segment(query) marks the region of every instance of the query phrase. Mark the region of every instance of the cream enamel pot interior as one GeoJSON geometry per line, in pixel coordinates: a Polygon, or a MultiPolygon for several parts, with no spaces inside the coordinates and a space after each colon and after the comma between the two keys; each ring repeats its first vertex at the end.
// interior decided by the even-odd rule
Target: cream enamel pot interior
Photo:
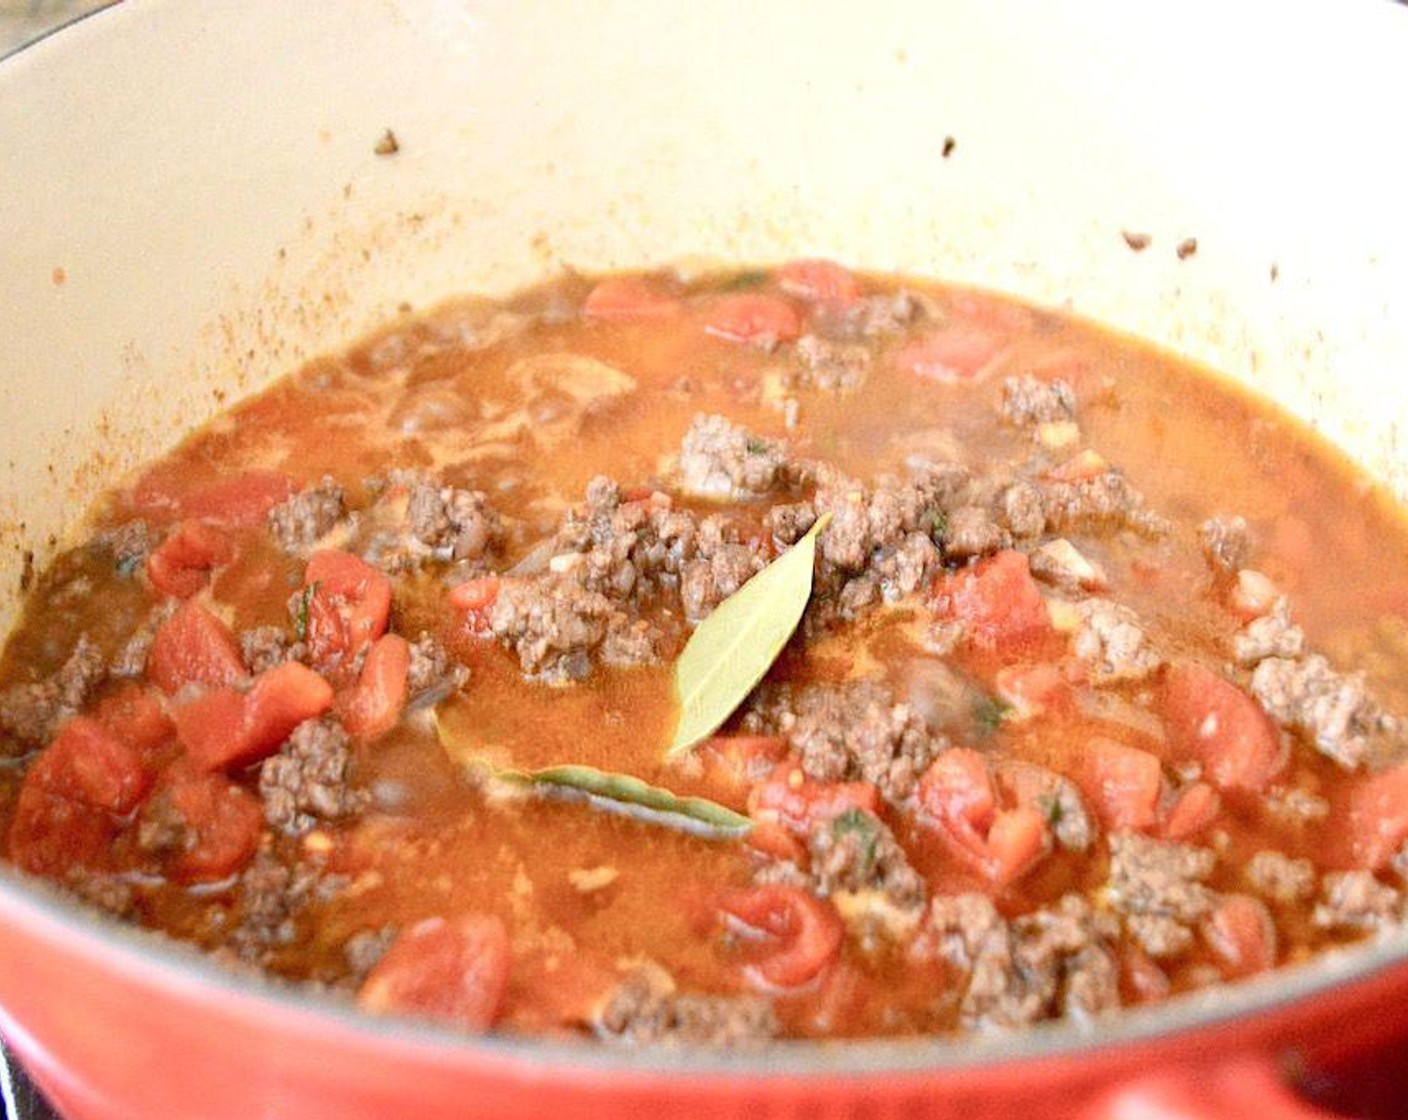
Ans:
{"type": "MultiPolygon", "coordinates": [[[[1397,137],[1408,92],[1408,10],[1386,3],[1033,4],[951,0],[906,4],[516,2],[512,0],[208,0],[128,0],[0,63],[0,402],[6,420],[0,488],[0,621],[12,620],[20,586],[100,489],[230,399],[394,315],[461,292],[502,293],[562,268],[601,269],[694,260],[771,261],[804,254],[982,284],[1075,311],[1154,339],[1240,378],[1314,423],[1402,496],[1408,489],[1398,436],[1408,413],[1408,180],[1397,137]],[[388,127],[400,142],[394,157],[373,152],[388,127]],[[1122,232],[1148,233],[1148,248],[1132,252],[1122,232]],[[1174,246],[1191,236],[1198,252],[1180,260],[1174,246]]],[[[0,1027],[72,1118],[582,1114],[931,1115],[1156,1116],[1311,1115],[1278,1088],[1275,1066],[1289,1055],[1327,1061],[1408,1032],[1406,941],[1390,942],[1247,985],[1220,1000],[1184,1000],[1096,1032],[1049,1031],[965,1048],[935,1044],[786,1047],[762,1056],[618,1055],[530,1042],[461,1039],[402,1024],[368,1024],[334,1006],[237,982],[182,954],[81,916],[7,874],[0,878],[0,1027]]]]}

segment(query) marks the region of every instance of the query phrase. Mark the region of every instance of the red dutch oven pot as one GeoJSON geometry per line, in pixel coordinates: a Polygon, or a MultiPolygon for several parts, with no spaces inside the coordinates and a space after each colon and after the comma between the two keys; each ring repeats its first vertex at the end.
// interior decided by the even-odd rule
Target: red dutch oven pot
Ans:
{"type": "MultiPolygon", "coordinates": [[[[1408,10],[1382,2],[1137,5],[1100,0],[1061,5],[945,0],[847,5],[426,0],[202,0],[128,0],[0,64],[0,440],[0,629],[13,620],[22,574],[51,556],[74,517],[124,468],[152,455],[223,402],[413,306],[465,292],[503,293],[560,268],[606,269],[686,260],[767,261],[812,254],[994,287],[1115,324],[1223,368],[1320,427],[1401,495],[1408,491],[1398,426],[1408,418],[1408,176],[1395,141],[1408,95],[1408,10]],[[1196,235],[1196,256],[1173,252],[1196,235]]],[[[0,870],[0,1032],[69,1120],[453,1117],[1079,1117],[1083,1120],[1289,1120],[1323,1114],[1296,1094],[1324,1069],[1388,1070],[1408,1030],[1408,937],[1397,936],[1291,970],[1081,1027],[1061,1024],[1003,1038],[790,1044],[749,1055],[622,1051],[528,1039],[460,1037],[410,1023],[367,1020],[340,1003],[227,975],[192,952],[81,912],[41,888],[0,870]]]]}

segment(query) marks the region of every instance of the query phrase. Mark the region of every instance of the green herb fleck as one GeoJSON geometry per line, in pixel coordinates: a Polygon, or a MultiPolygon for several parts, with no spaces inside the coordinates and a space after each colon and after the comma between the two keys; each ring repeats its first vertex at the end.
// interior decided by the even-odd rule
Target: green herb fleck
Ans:
{"type": "Polygon", "coordinates": [[[933,539],[939,539],[945,534],[948,528],[948,519],[944,512],[936,507],[929,507],[922,512],[919,519],[920,528],[933,539]]]}
{"type": "Polygon", "coordinates": [[[869,874],[874,865],[879,834],[879,825],[874,817],[858,808],[851,807],[832,819],[831,828],[833,837],[839,841],[849,834],[857,836],[862,846],[863,874],[869,874]]]}
{"type": "Polygon", "coordinates": [[[1012,709],[1011,705],[995,696],[987,696],[976,702],[972,710],[972,717],[975,725],[981,735],[990,735],[998,729],[1007,715],[1012,709]]]}
{"type": "Polygon", "coordinates": [[[1064,812],[1062,805],[1058,797],[1053,794],[1047,794],[1039,797],[1036,802],[1048,825],[1054,828],[1060,824],[1063,818],[1064,812]]]}
{"type": "Polygon", "coordinates": [[[316,581],[303,590],[299,597],[294,624],[294,631],[295,639],[299,641],[306,640],[308,631],[310,606],[313,597],[319,586],[319,581],[316,581]]]}
{"type": "Polygon", "coordinates": [[[746,453],[751,456],[756,456],[766,454],[769,449],[769,443],[765,440],[759,437],[750,435],[747,439],[745,447],[746,453]]]}
{"type": "Polygon", "coordinates": [[[143,562],[142,556],[137,553],[128,553],[118,557],[114,567],[119,577],[130,578],[139,570],[143,562]]]}
{"type": "Polygon", "coordinates": [[[735,292],[755,288],[760,286],[768,280],[768,272],[760,270],[743,270],[725,278],[719,285],[717,290],[721,292],[735,292]]]}

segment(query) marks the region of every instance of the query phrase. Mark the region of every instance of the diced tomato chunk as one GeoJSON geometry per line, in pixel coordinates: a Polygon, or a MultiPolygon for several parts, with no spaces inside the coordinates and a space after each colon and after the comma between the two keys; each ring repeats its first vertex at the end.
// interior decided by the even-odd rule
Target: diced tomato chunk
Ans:
{"type": "Polygon", "coordinates": [[[625,320],[661,317],[678,313],[682,307],[679,301],[646,281],[632,277],[607,277],[598,282],[586,298],[582,307],[584,317],[602,320],[625,320]]]}
{"type": "Polygon", "coordinates": [[[995,815],[986,836],[987,854],[992,866],[990,874],[994,882],[1003,885],[1013,882],[1047,854],[1051,845],[1051,837],[1045,816],[1034,806],[1019,806],[1012,809],[999,810],[995,815]]]}
{"type": "Polygon", "coordinates": [[[1221,789],[1239,789],[1255,792],[1263,791],[1282,766],[1285,754],[1276,728],[1259,705],[1236,685],[1214,672],[1194,663],[1175,666],[1166,675],[1162,696],[1162,709],[1171,749],[1176,757],[1199,761],[1208,780],[1221,789]]]}
{"type": "Polygon", "coordinates": [[[187,602],[157,628],[146,665],[148,677],[168,695],[191,683],[213,686],[231,685],[247,676],[239,649],[230,630],[222,621],[198,604],[187,602]]]}
{"type": "Polygon", "coordinates": [[[312,589],[308,599],[306,638],[315,664],[321,664],[343,657],[354,656],[384,633],[388,624],[392,591],[389,578],[354,555],[345,551],[329,549],[313,552],[305,571],[305,587],[312,589]]]}
{"type": "Polygon", "coordinates": [[[1171,989],[1171,983],[1167,974],[1140,948],[1132,943],[1125,943],[1119,951],[1121,970],[1121,988],[1127,1002],[1134,1003],[1152,1002],[1168,995],[1171,989]]]}
{"type": "Polygon", "coordinates": [[[1277,955],[1277,941],[1274,921],[1266,905],[1258,899],[1244,894],[1226,894],[1221,897],[1213,910],[1202,922],[1201,929],[1204,940],[1220,961],[1229,978],[1240,978],[1274,967],[1277,955]]]}
{"type": "Polygon", "coordinates": [[[471,915],[451,922],[441,917],[427,918],[403,930],[364,981],[357,998],[362,1009],[375,1013],[420,1016],[468,1030],[485,1030],[492,1026],[500,1011],[507,984],[510,961],[509,939],[502,921],[495,916],[471,915]]]}
{"type": "Polygon", "coordinates": [[[132,811],[151,786],[151,776],[135,751],[97,720],[79,715],[64,725],[54,740],[31,765],[22,783],[8,834],[8,855],[17,865],[34,874],[60,876],[75,868],[100,864],[118,830],[118,818],[132,811]]]}
{"type": "Polygon", "coordinates": [[[764,345],[794,341],[801,333],[802,320],[796,309],[788,300],[760,293],[746,292],[719,297],[708,310],[704,330],[708,333],[731,341],[764,345]]]}
{"type": "Polygon", "coordinates": [[[1408,764],[1402,764],[1379,772],[1352,779],[1333,803],[1326,835],[1337,837],[1337,843],[1326,855],[1334,865],[1345,868],[1383,869],[1408,838],[1408,764]]]}
{"type": "Polygon", "coordinates": [[[238,872],[252,859],[258,848],[264,818],[262,803],[254,795],[220,775],[200,772],[184,765],[177,764],[171,768],[154,798],[165,798],[173,812],[184,824],[185,835],[183,848],[172,857],[167,869],[173,877],[187,881],[218,881],[238,872]]]}
{"type": "Polygon", "coordinates": [[[38,781],[30,781],[28,776],[20,789],[7,837],[8,857],[15,865],[32,874],[59,877],[76,868],[99,865],[119,827],[110,814],[51,791],[38,781]]]}
{"type": "Polygon", "coordinates": [[[149,769],[155,769],[160,760],[161,749],[169,744],[174,736],[174,726],[160,701],[150,692],[134,682],[127,682],[100,699],[95,709],[94,718],[127,745],[137,752],[149,769]]]}
{"type": "Polygon", "coordinates": [[[187,757],[197,766],[208,769],[219,769],[229,758],[247,754],[245,695],[232,688],[223,687],[210,689],[193,699],[174,708],[172,714],[178,740],[185,749],[187,757]]]}
{"type": "Polygon", "coordinates": [[[801,841],[780,822],[769,820],[762,820],[755,823],[746,836],[746,843],[750,848],[774,861],[794,862],[800,864],[805,860],[806,850],[801,841]]]}
{"type": "Polygon", "coordinates": [[[963,624],[966,639],[977,646],[1000,649],[1021,646],[1041,639],[1051,632],[1050,612],[1031,573],[1027,557],[1018,551],[1005,550],[973,566],[942,577],[935,588],[934,609],[937,617],[955,620],[963,624]]]}
{"type": "Polygon", "coordinates": [[[294,481],[281,473],[266,471],[251,471],[187,495],[182,505],[188,516],[209,519],[236,526],[255,527],[262,525],[269,510],[292,497],[296,490],[294,481]]]}
{"type": "Polygon", "coordinates": [[[829,904],[796,887],[781,885],[766,885],[727,892],[720,901],[720,909],[737,932],[760,942],[759,949],[744,966],[744,976],[755,986],[766,991],[799,987],[812,981],[836,959],[843,938],[844,928],[839,916],[829,904]]]}
{"type": "Polygon", "coordinates": [[[802,259],[786,263],[777,269],[776,276],[783,289],[804,299],[817,303],[839,307],[844,307],[854,303],[860,298],[862,291],[858,278],[848,269],[829,260],[817,259],[802,259]]]}
{"type": "Polygon", "coordinates": [[[994,688],[998,697],[1011,708],[1013,719],[1022,720],[1042,715],[1058,704],[1068,689],[1068,682],[1058,666],[1049,662],[1032,664],[1019,664],[1003,666],[997,672],[994,679],[994,688]]]}
{"type": "Polygon", "coordinates": [[[368,653],[356,683],[339,705],[342,722],[349,734],[370,740],[385,734],[397,724],[406,701],[408,689],[407,675],[410,662],[409,646],[403,637],[393,634],[385,634],[374,643],[368,653]]]}
{"type": "Polygon", "coordinates": [[[130,812],[151,787],[151,776],[138,753],[119,739],[117,735],[95,719],[79,715],[64,724],[53,741],[32,764],[25,780],[77,803],[118,815],[130,812]]]}
{"type": "Polygon", "coordinates": [[[1106,829],[1148,829],[1157,823],[1162,771],[1160,760],[1150,752],[1106,739],[1096,738],[1086,742],[1083,764],[1075,778],[1106,829]]]}
{"type": "Polygon", "coordinates": [[[1050,850],[1050,833],[1045,817],[1034,806],[1001,807],[992,774],[985,757],[971,748],[953,748],[942,753],[919,780],[918,801],[954,854],[969,867],[1001,887],[1010,884],[1037,863],[1050,850]]]}
{"type": "Polygon", "coordinates": [[[332,707],[333,689],[319,674],[297,662],[288,662],[262,672],[244,694],[228,688],[214,689],[173,710],[178,737],[191,761],[198,769],[211,770],[249,765],[275,752],[301,722],[318,716],[332,707]]]}
{"type": "Polygon", "coordinates": [[[879,813],[879,795],[875,787],[866,782],[818,782],[807,778],[799,765],[784,762],[761,784],[754,788],[749,798],[749,810],[754,819],[775,821],[797,833],[806,834],[817,823],[831,819],[851,809],[856,809],[875,815],[879,813]]]}
{"type": "Polygon", "coordinates": [[[1193,782],[1181,790],[1164,817],[1162,831],[1164,838],[1175,841],[1187,841],[1201,834],[1216,820],[1221,808],[1221,800],[1215,789],[1206,782],[1193,782]]]}
{"type": "Polygon", "coordinates": [[[281,473],[266,471],[252,471],[202,487],[191,488],[188,469],[179,463],[167,462],[158,465],[146,473],[133,488],[130,501],[138,512],[162,519],[184,517],[212,520],[223,524],[253,527],[262,524],[269,509],[292,496],[295,491],[293,480],[281,473]]]}
{"type": "Polygon", "coordinates": [[[925,333],[900,347],[893,355],[893,361],[900,369],[926,379],[947,384],[974,380],[989,368],[1005,346],[1005,339],[1002,333],[989,327],[972,323],[954,322],[925,333]]]}
{"type": "Polygon", "coordinates": [[[986,833],[997,810],[997,795],[986,759],[978,751],[968,748],[953,748],[942,753],[920,779],[918,792],[919,804],[936,820],[961,822],[980,835],[986,833]]]}
{"type": "Polygon", "coordinates": [[[227,534],[214,526],[197,520],[187,520],[180,523],[147,560],[147,574],[154,587],[162,594],[178,598],[189,598],[208,584],[213,569],[229,562],[234,554],[234,546],[227,534]]]}

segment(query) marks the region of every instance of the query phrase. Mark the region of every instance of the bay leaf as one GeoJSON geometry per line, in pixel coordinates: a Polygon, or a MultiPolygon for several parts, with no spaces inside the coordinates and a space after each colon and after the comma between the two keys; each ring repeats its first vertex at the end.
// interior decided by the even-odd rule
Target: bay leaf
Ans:
{"type": "Polygon", "coordinates": [[[711,838],[730,839],[742,837],[753,827],[751,819],[706,798],[681,796],[631,775],[575,764],[561,764],[537,770],[524,770],[501,764],[502,751],[471,740],[448,729],[437,713],[432,716],[437,737],[450,758],[500,794],[557,794],[578,795],[594,808],[711,838]]]}
{"type": "Polygon", "coordinates": [[[766,674],[794,632],[810,599],[817,537],[830,521],[830,513],[822,515],[802,538],[720,604],[695,629],[674,667],[674,686],[681,713],[666,758],[678,757],[717,730],[766,674]]]}
{"type": "Polygon", "coordinates": [[[747,817],[705,798],[680,796],[665,788],[652,785],[631,775],[600,770],[589,766],[568,764],[532,771],[506,770],[495,775],[501,780],[533,786],[540,790],[565,790],[582,794],[595,807],[700,834],[728,838],[743,836],[752,828],[753,822],[747,817]]]}

